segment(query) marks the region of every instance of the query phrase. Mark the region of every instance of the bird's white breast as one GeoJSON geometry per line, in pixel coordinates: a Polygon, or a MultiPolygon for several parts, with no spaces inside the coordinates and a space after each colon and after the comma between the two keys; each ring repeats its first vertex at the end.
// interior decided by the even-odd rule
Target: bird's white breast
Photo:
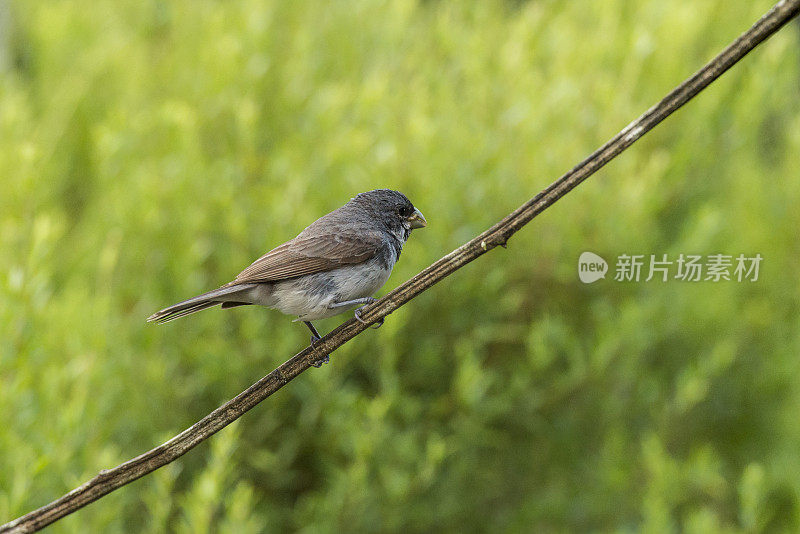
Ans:
{"type": "Polygon", "coordinates": [[[251,298],[254,303],[276,309],[287,315],[294,315],[303,320],[312,320],[330,317],[348,310],[350,307],[329,308],[331,304],[372,296],[386,283],[394,263],[393,258],[386,264],[376,258],[360,264],[345,266],[334,270],[267,284],[262,284],[251,293],[251,298]]]}

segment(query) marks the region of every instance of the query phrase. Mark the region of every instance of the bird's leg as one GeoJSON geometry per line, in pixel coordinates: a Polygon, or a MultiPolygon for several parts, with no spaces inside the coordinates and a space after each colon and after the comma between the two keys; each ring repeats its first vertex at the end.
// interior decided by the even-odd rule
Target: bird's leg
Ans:
{"type": "Polygon", "coordinates": [[[310,321],[303,321],[304,324],[308,327],[311,332],[311,343],[312,345],[321,339],[320,335],[316,329],[310,321]]]}
{"type": "MultiPolygon", "coordinates": [[[[311,345],[313,345],[322,338],[316,329],[310,321],[302,321],[308,327],[311,332],[311,345]]],[[[325,355],[323,359],[313,362],[310,364],[317,368],[321,367],[321,365],[329,362],[329,356],[325,355]]]]}
{"type": "Polygon", "coordinates": [[[379,299],[372,297],[361,298],[338,302],[334,302],[328,305],[328,309],[334,309],[343,307],[347,307],[359,304],[366,305],[374,302],[379,299]]]}
{"type": "MultiPolygon", "coordinates": [[[[363,324],[367,324],[360,318],[360,311],[363,307],[376,301],[377,299],[373,297],[366,297],[362,298],[339,302],[336,302],[329,305],[328,308],[333,309],[343,307],[352,306],[358,304],[363,304],[354,311],[354,318],[363,324]]],[[[373,325],[373,328],[379,328],[383,324],[384,320],[382,317],[380,320],[373,325]]]]}

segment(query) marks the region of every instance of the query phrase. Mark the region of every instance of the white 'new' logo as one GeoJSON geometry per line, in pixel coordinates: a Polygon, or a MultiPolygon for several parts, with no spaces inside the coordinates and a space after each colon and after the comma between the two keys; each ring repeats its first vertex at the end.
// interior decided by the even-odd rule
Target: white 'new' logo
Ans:
{"type": "Polygon", "coordinates": [[[578,265],[578,272],[580,280],[584,283],[592,283],[603,277],[604,279],[608,269],[608,264],[603,258],[591,252],[586,251],[580,255],[578,265]]]}

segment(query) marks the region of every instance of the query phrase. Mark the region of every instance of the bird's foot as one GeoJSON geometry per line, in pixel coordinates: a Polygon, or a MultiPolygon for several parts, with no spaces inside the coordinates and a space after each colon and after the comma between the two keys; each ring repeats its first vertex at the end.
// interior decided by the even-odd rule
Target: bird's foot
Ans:
{"type": "MultiPolygon", "coordinates": [[[[379,299],[373,298],[371,302],[362,306],[358,308],[354,311],[354,315],[355,319],[363,324],[369,324],[361,318],[361,310],[366,306],[379,299]]],[[[378,321],[371,325],[372,329],[376,329],[383,325],[384,322],[384,318],[380,318],[378,321]]]]}
{"type": "MultiPolygon", "coordinates": [[[[310,344],[313,347],[321,338],[318,332],[311,322],[307,321],[303,321],[304,323],[309,329],[311,331],[310,344]]],[[[321,367],[323,364],[328,363],[330,359],[327,353],[323,358],[311,362],[311,365],[317,368],[321,367]]]]}
{"type": "MultiPolygon", "coordinates": [[[[326,354],[323,358],[311,362],[311,365],[316,368],[320,368],[324,364],[329,363],[330,359],[329,355],[326,354]]],[[[312,335],[310,339],[310,343],[312,347],[322,338],[312,335]]]]}
{"type": "Polygon", "coordinates": [[[330,360],[329,355],[326,354],[324,357],[318,360],[311,362],[311,365],[316,368],[319,368],[324,364],[328,363],[330,360]]]}

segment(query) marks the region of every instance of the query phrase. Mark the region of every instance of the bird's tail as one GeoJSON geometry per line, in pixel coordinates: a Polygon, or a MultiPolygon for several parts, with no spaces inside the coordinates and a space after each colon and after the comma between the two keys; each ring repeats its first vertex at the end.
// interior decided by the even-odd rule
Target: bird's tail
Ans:
{"type": "MultiPolygon", "coordinates": [[[[235,284],[237,285],[225,286],[218,289],[210,291],[160,310],[147,318],[147,322],[156,322],[160,324],[185,316],[222,303],[229,303],[229,308],[231,304],[236,303],[236,295],[240,293],[248,290],[255,286],[254,284],[235,284]]],[[[239,304],[245,304],[248,302],[242,302],[239,304]]]]}

